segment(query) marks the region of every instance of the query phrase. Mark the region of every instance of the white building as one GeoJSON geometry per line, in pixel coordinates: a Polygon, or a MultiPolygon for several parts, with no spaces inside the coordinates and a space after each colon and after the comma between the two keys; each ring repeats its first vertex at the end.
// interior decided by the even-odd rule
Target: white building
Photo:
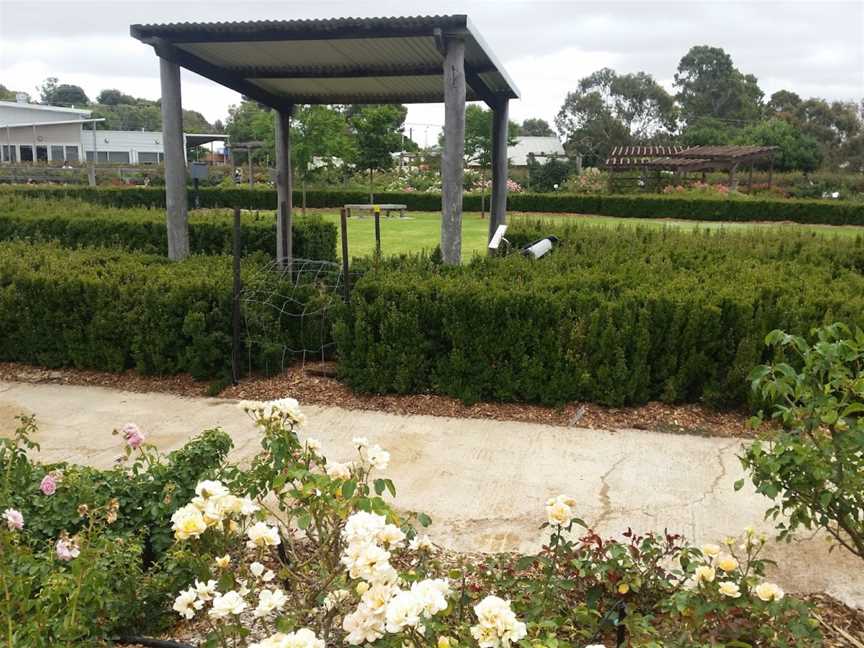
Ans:
{"type": "MultiPolygon", "coordinates": [[[[156,164],[163,161],[163,140],[161,132],[135,131],[90,130],[96,120],[90,118],[91,111],[87,110],[25,103],[0,101],[0,158],[4,162],[33,162],[35,157],[36,162],[64,162],[75,163],[96,158],[97,162],[120,164],[156,164]]],[[[226,141],[226,136],[218,134],[184,134],[186,147],[202,145],[214,141],[226,141]]]]}
{"type": "Polygon", "coordinates": [[[529,157],[532,153],[538,163],[544,164],[548,159],[566,157],[564,147],[556,136],[527,136],[517,138],[514,145],[508,147],[508,156],[511,166],[527,166],[529,157]]]}

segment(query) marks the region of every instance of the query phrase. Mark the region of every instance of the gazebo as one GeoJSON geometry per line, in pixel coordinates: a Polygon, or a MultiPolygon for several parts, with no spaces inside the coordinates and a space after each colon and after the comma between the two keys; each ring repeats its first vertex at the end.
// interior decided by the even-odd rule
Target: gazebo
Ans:
{"type": "Polygon", "coordinates": [[[660,190],[660,171],[673,172],[677,180],[683,178],[690,172],[702,172],[703,180],[708,171],[728,171],[730,188],[736,190],[738,185],[737,172],[741,166],[749,167],[748,180],[748,191],[752,191],[754,164],[768,160],[769,168],[769,188],[773,180],[773,157],[777,147],[773,146],[724,145],[720,146],[697,146],[688,148],[677,146],[627,146],[613,147],[603,166],[609,171],[609,184],[611,190],[617,185],[627,181],[644,183],[645,188],[660,190]],[[624,175],[629,171],[636,171],[638,176],[634,178],[624,175]],[[647,172],[653,172],[654,187],[647,176],[647,172]]]}
{"type": "Polygon", "coordinates": [[[188,255],[186,177],[183,159],[180,66],[271,107],[275,112],[278,210],[276,259],[290,263],[292,203],[290,120],[295,104],[445,103],[445,113],[442,188],[441,252],[444,263],[460,263],[464,151],[465,101],[482,100],[493,110],[491,235],[506,218],[508,100],[519,97],[518,90],[465,14],[448,16],[167,24],[130,26],[131,36],[153,47],[160,60],[169,257],[178,260],[188,255]]]}

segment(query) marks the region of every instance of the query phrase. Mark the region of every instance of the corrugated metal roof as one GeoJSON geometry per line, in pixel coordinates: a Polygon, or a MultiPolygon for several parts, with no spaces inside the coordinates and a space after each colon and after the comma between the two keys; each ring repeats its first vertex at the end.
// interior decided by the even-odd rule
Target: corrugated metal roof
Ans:
{"type": "Polygon", "coordinates": [[[465,15],[382,18],[358,18],[200,23],[173,23],[157,25],[131,25],[130,32],[135,38],[154,46],[160,56],[175,60],[180,65],[262,102],[277,107],[292,103],[411,103],[443,101],[443,57],[436,45],[435,32],[464,35],[468,101],[493,96],[518,99],[518,89],[465,15]]]}
{"type": "Polygon", "coordinates": [[[517,166],[526,166],[528,162],[528,156],[533,154],[541,163],[548,158],[566,156],[565,150],[559,139],[554,136],[524,136],[516,139],[513,145],[508,147],[507,155],[512,165],[517,166]]]}

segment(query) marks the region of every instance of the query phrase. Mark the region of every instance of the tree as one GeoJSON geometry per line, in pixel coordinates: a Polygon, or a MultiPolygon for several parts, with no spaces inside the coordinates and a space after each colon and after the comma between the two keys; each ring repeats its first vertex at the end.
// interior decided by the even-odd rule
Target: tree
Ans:
{"type": "Polygon", "coordinates": [[[801,104],[802,100],[800,96],[793,92],[785,90],[781,90],[772,94],[766,106],[766,110],[768,114],[779,115],[793,115],[801,104]]]}
{"type": "Polygon", "coordinates": [[[549,124],[546,120],[539,118],[528,118],[524,120],[519,128],[519,135],[524,136],[535,136],[539,137],[554,136],[554,133],[549,124]]]}
{"type": "Polygon", "coordinates": [[[133,97],[123,93],[119,90],[115,89],[103,89],[97,97],[97,103],[104,105],[109,105],[114,106],[123,104],[124,105],[135,105],[138,101],[133,97]]]}
{"type": "MultiPolygon", "coordinates": [[[[225,131],[233,144],[237,144],[250,141],[262,141],[265,145],[261,148],[252,151],[253,161],[262,161],[269,155],[272,159],[275,149],[275,136],[272,112],[254,101],[244,98],[239,105],[230,106],[228,110],[229,114],[225,126],[225,131]]],[[[238,152],[234,157],[235,163],[246,161],[246,152],[238,152]]]]}
{"type": "Polygon", "coordinates": [[[319,169],[333,166],[337,160],[342,161],[353,156],[352,141],[344,115],[339,111],[327,106],[302,106],[296,113],[292,121],[291,137],[292,141],[292,159],[301,183],[303,216],[306,212],[306,181],[319,169]]]}
{"type": "Polygon", "coordinates": [[[682,131],[678,142],[686,147],[699,146],[713,146],[730,144],[737,134],[738,129],[727,122],[711,117],[702,117],[686,125],[682,131]]]}
{"type": "MultiPolygon", "coordinates": [[[[20,92],[18,91],[8,89],[4,84],[0,84],[0,101],[17,101],[17,96],[20,92]]],[[[31,101],[29,93],[22,93],[27,95],[27,102],[31,101]]]]}
{"type": "Polygon", "coordinates": [[[196,111],[183,109],[183,126],[184,132],[191,133],[207,133],[211,131],[211,125],[201,113],[196,111]]]}
{"type": "Polygon", "coordinates": [[[559,132],[566,140],[566,146],[572,153],[581,153],[588,166],[604,161],[612,147],[630,144],[636,142],[644,143],[668,135],[676,128],[676,112],[673,99],[649,74],[642,72],[620,75],[608,68],[604,68],[580,80],[577,90],[568,94],[556,118],[556,126],[559,132]]]}
{"type": "Polygon", "coordinates": [[[772,118],[749,127],[742,130],[732,142],[736,144],[768,146],[777,146],[779,150],[774,154],[774,167],[781,171],[796,170],[811,172],[818,168],[822,160],[822,156],[819,144],[813,137],[806,135],[787,121],[777,118],[772,118]]]}
{"type": "Polygon", "coordinates": [[[349,106],[345,113],[349,116],[349,123],[355,137],[356,145],[353,161],[358,168],[369,172],[370,186],[370,202],[374,202],[373,180],[375,170],[387,170],[393,166],[392,153],[399,151],[402,143],[404,122],[408,110],[403,106],[388,105],[370,105],[362,107],[349,106]]]}
{"type": "Polygon", "coordinates": [[[703,46],[693,46],[680,61],[674,79],[674,84],[678,90],[677,98],[680,105],[683,119],[688,124],[705,117],[741,122],[751,121],[760,118],[763,94],[754,75],[743,75],[733,64],[731,57],[721,48],[703,46]]]}
{"type": "Polygon", "coordinates": [[[88,105],[90,101],[83,89],[76,85],[64,84],[58,84],[58,79],[55,77],[48,77],[39,89],[42,103],[58,106],[75,106],[88,105]]]}
{"type": "Polygon", "coordinates": [[[540,192],[549,192],[554,191],[563,186],[570,174],[570,166],[566,161],[550,158],[544,163],[538,162],[533,155],[529,155],[528,164],[528,171],[531,184],[530,190],[540,192]]]}

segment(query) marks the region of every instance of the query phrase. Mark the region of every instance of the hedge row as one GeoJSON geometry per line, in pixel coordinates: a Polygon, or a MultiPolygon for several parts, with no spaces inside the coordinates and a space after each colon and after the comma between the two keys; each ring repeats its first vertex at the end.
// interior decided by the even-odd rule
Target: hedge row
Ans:
{"type": "MultiPolygon", "coordinates": [[[[509,195],[508,208],[514,212],[575,213],[637,218],[669,218],[716,221],[790,221],[802,223],[842,225],[864,225],[864,203],[841,201],[741,198],[683,197],[671,195],[603,195],[514,193],[509,195]]],[[[150,207],[164,207],[164,189],[155,187],[113,188],[65,187],[28,187],[14,188],[18,194],[37,197],[68,196],[98,204],[119,207],[143,206],[150,207]]],[[[276,204],[275,189],[207,188],[200,191],[201,207],[273,210],[276,204]]],[[[440,193],[376,193],[376,202],[407,204],[410,211],[439,211],[441,207],[440,193]]],[[[355,191],[308,191],[306,206],[316,208],[338,208],[347,203],[368,203],[368,193],[355,191]]],[[[465,195],[464,202],[465,211],[480,211],[481,196],[465,195]]],[[[300,205],[300,195],[298,191],[294,197],[294,205],[300,205]]]]}
{"type": "MultiPolygon", "coordinates": [[[[443,268],[427,260],[392,262],[369,272],[356,284],[351,301],[352,317],[341,320],[335,329],[341,375],[356,389],[369,392],[440,393],[471,401],[488,399],[553,404],[582,400],[617,405],[659,400],[738,405],[748,400],[747,376],[752,367],[765,360],[764,336],[776,327],[795,332],[838,320],[854,325],[864,325],[864,247],[861,240],[847,242],[804,235],[714,232],[692,233],[624,227],[612,229],[571,226],[556,230],[562,245],[550,255],[535,261],[516,256],[495,259],[479,258],[464,268],[443,268]]],[[[513,227],[513,238],[520,241],[551,233],[549,225],[531,228],[513,227]]]]}
{"type": "MultiPolygon", "coordinates": [[[[194,256],[180,263],[170,262],[163,257],[106,248],[65,249],[56,244],[0,243],[0,360],[27,362],[49,367],[67,366],[112,371],[134,368],[145,374],[169,374],[189,371],[196,379],[223,376],[230,370],[232,321],[232,258],[225,256],[194,256]]],[[[243,357],[246,368],[269,371],[281,369],[284,348],[315,348],[320,345],[321,326],[313,316],[294,317],[302,312],[314,312],[316,300],[328,299],[312,286],[291,287],[285,279],[269,274],[250,259],[243,264],[243,283],[263,294],[291,294],[294,299],[276,304],[244,302],[243,357]]]]}
{"type": "MultiPolygon", "coordinates": [[[[67,247],[103,245],[167,255],[167,233],[163,213],[154,209],[103,207],[72,199],[51,200],[31,198],[0,192],[0,240],[24,239],[34,241],[56,241],[67,247]]],[[[228,254],[233,248],[233,218],[230,212],[217,213],[211,211],[191,213],[189,231],[191,252],[202,254],[228,254]]],[[[299,258],[335,261],[337,232],[335,225],[314,216],[295,218],[292,226],[294,255],[299,258]]],[[[269,212],[243,213],[242,236],[244,253],[263,252],[273,257],[276,248],[275,213],[269,212]]]]}

